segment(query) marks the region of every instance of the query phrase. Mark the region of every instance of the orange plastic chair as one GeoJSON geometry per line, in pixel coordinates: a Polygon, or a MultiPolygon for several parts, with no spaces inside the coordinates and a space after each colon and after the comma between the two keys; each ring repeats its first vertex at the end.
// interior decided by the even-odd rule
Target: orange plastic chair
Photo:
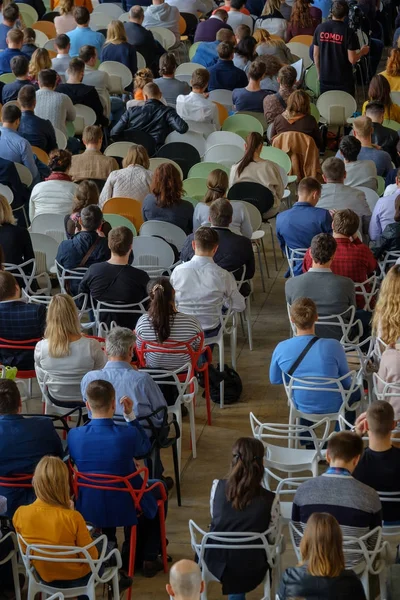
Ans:
{"type": "Polygon", "coordinates": [[[185,32],[187,27],[185,19],[181,16],[180,15],[179,24],[179,31],[180,35],[183,35],[185,32]]]}
{"type": "Polygon", "coordinates": [[[40,161],[47,165],[49,161],[49,157],[47,153],[45,151],[38,147],[34,146],[32,146],[32,152],[37,156],[40,161]]]}
{"type": "Polygon", "coordinates": [[[214,101],[213,101],[216,105],[218,109],[219,117],[219,121],[221,126],[223,125],[224,121],[228,118],[229,114],[228,111],[225,106],[224,106],[218,102],[214,101]]]}
{"type": "Polygon", "coordinates": [[[301,43],[308,46],[309,48],[313,42],[313,36],[309,35],[299,35],[290,39],[290,42],[294,42],[301,43]]]}
{"type": "MultiPolygon", "coordinates": [[[[91,0],[75,0],[74,2],[74,6],[82,6],[86,7],[89,11],[91,14],[93,11],[93,6],[91,0]]],[[[50,10],[53,11],[58,5],[60,0],[50,0],[50,10]]]]}
{"type": "Polygon", "coordinates": [[[43,33],[50,39],[54,39],[57,35],[54,23],[46,21],[38,21],[32,25],[32,29],[40,31],[43,33]]]}
{"type": "Polygon", "coordinates": [[[52,50],[48,50],[49,57],[52,59],[56,57],[57,55],[57,53],[56,52],[52,50]]]}
{"type": "Polygon", "coordinates": [[[103,214],[117,214],[126,218],[133,223],[133,224],[138,232],[144,221],[142,214],[142,203],[134,199],[121,197],[115,197],[106,201],[103,207],[103,214]]]}

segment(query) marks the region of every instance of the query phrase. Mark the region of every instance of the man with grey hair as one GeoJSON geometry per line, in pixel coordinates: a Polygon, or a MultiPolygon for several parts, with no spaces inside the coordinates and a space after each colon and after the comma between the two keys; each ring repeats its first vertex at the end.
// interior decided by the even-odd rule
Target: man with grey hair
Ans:
{"type": "Polygon", "coordinates": [[[144,15],[144,11],[141,5],[135,5],[130,8],[129,15],[129,21],[124,24],[128,42],[134,46],[137,52],[138,52],[145,58],[146,66],[152,69],[155,76],[158,76],[158,65],[160,56],[166,51],[155,39],[151,31],[143,27],[144,15]]]}
{"type": "Polygon", "coordinates": [[[166,586],[167,593],[176,600],[200,600],[200,596],[204,589],[204,581],[202,581],[201,572],[199,566],[193,560],[183,559],[174,564],[171,568],[170,573],[169,582],[166,586]]]}

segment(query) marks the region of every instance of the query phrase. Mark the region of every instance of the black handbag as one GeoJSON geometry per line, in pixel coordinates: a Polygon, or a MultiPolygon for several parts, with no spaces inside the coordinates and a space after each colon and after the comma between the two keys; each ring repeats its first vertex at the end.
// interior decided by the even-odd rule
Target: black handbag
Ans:
{"type": "Polygon", "coordinates": [[[224,404],[232,404],[239,401],[243,388],[241,379],[238,373],[232,368],[225,364],[223,373],[219,371],[219,364],[217,368],[218,377],[213,377],[210,371],[210,394],[212,401],[219,404],[220,402],[220,382],[222,378],[224,382],[224,404]]]}

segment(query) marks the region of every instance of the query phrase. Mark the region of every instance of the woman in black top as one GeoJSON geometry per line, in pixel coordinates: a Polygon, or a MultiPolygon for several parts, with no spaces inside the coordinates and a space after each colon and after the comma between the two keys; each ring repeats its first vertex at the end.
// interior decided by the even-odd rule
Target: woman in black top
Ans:
{"type": "MultiPolygon", "coordinates": [[[[232,460],[230,472],[227,479],[213,481],[210,503],[212,515],[211,531],[222,532],[253,532],[264,533],[279,522],[279,509],[274,502],[275,494],[262,487],[264,446],[260,441],[253,438],[239,438],[232,448],[232,460]]],[[[269,568],[265,552],[261,550],[221,550],[211,549],[206,551],[205,561],[210,572],[221,581],[223,594],[228,594],[228,600],[244,600],[246,593],[256,588],[264,579],[269,568]]]]}
{"type": "MultiPolygon", "coordinates": [[[[4,256],[4,263],[19,265],[35,257],[30,236],[28,230],[15,224],[16,220],[13,215],[11,207],[7,199],[2,195],[0,195],[0,244],[3,250],[4,256]]],[[[27,274],[31,273],[32,267],[28,265],[24,270],[27,274]]],[[[22,279],[18,277],[18,282],[21,287],[25,287],[22,279]]]]}
{"type": "Polygon", "coordinates": [[[325,513],[313,513],[307,523],[300,546],[302,560],[297,567],[287,569],[283,575],[279,588],[278,597],[281,600],[297,597],[307,598],[307,600],[366,600],[365,593],[361,582],[352,570],[345,570],[342,533],[338,522],[332,515],[325,513]]]}
{"type": "Polygon", "coordinates": [[[313,138],[318,149],[322,148],[322,137],[316,119],[310,113],[310,97],[304,90],[297,90],[291,93],[287,101],[286,110],[275,118],[273,124],[271,132],[271,139],[275,136],[285,132],[298,132],[306,134],[313,138]]]}

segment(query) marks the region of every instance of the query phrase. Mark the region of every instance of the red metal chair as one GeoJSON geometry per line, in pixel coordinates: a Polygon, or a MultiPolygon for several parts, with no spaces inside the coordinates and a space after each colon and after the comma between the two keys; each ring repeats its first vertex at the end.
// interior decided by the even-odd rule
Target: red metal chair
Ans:
{"type": "MultiPolygon", "coordinates": [[[[30,339],[26,340],[8,340],[0,337],[0,349],[15,350],[31,350],[33,355],[36,344],[40,341],[41,338],[30,339]]],[[[30,370],[24,370],[18,369],[17,375],[17,379],[25,380],[29,380],[28,387],[28,394],[30,398],[32,394],[32,379],[36,379],[36,373],[34,369],[30,370]]]]}
{"type": "Polygon", "coordinates": [[[32,488],[32,480],[33,474],[15,474],[9,477],[0,476],[0,487],[17,488],[32,488]]]}
{"type": "MultiPolygon", "coordinates": [[[[160,491],[161,499],[157,501],[160,526],[160,534],[164,572],[168,573],[167,560],[167,552],[165,518],[165,502],[167,499],[167,494],[164,486],[161,482],[157,482],[151,486],[147,488],[148,476],[148,469],[144,466],[128,476],[119,476],[107,474],[84,474],[77,471],[69,464],[72,475],[72,485],[76,501],[79,494],[79,488],[86,488],[130,494],[136,513],[141,515],[141,501],[144,495],[152,492],[152,490],[158,487],[160,491]],[[131,481],[134,477],[143,476],[143,481],[140,489],[133,488],[131,481]],[[117,487],[118,484],[123,484],[125,487],[117,487]]],[[[134,574],[136,546],[136,525],[131,525],[128,574],[131,578],[134,574]]],[[[128,600],[131,600],[132,590],[131,586],[128,593],[128,600]]],[[[90,515],[82,515],[88,520],[90,520],[90,515]]]]}
{"type": "MultiPolygon", "coordinates": [[[[211,404],[208,368],[212,361],[212,353],[209,346],[204,346],[204,333],[200,332],[187,341],[180,341],[168,340],[163,343],[159,343],[149,340],[145,340],[138,335],[136,341],[136,352],[138,356],[141,368],[151,368],[146,363],[146,354],[150,353],[173,354],[186,354],[190,357],[191,367],[190,377],[194,377],[196,373],[204,373],[204,383],[208,426],[211,425],[211,404]],[[200,367],[197,361],[204,352],[206,356],[206,362],[200,367]],[[197,345],[198,349],[194,350],[197,345]]],[[[185,381],[185,373],[179,376],[181,381],[185,381]]]]}

